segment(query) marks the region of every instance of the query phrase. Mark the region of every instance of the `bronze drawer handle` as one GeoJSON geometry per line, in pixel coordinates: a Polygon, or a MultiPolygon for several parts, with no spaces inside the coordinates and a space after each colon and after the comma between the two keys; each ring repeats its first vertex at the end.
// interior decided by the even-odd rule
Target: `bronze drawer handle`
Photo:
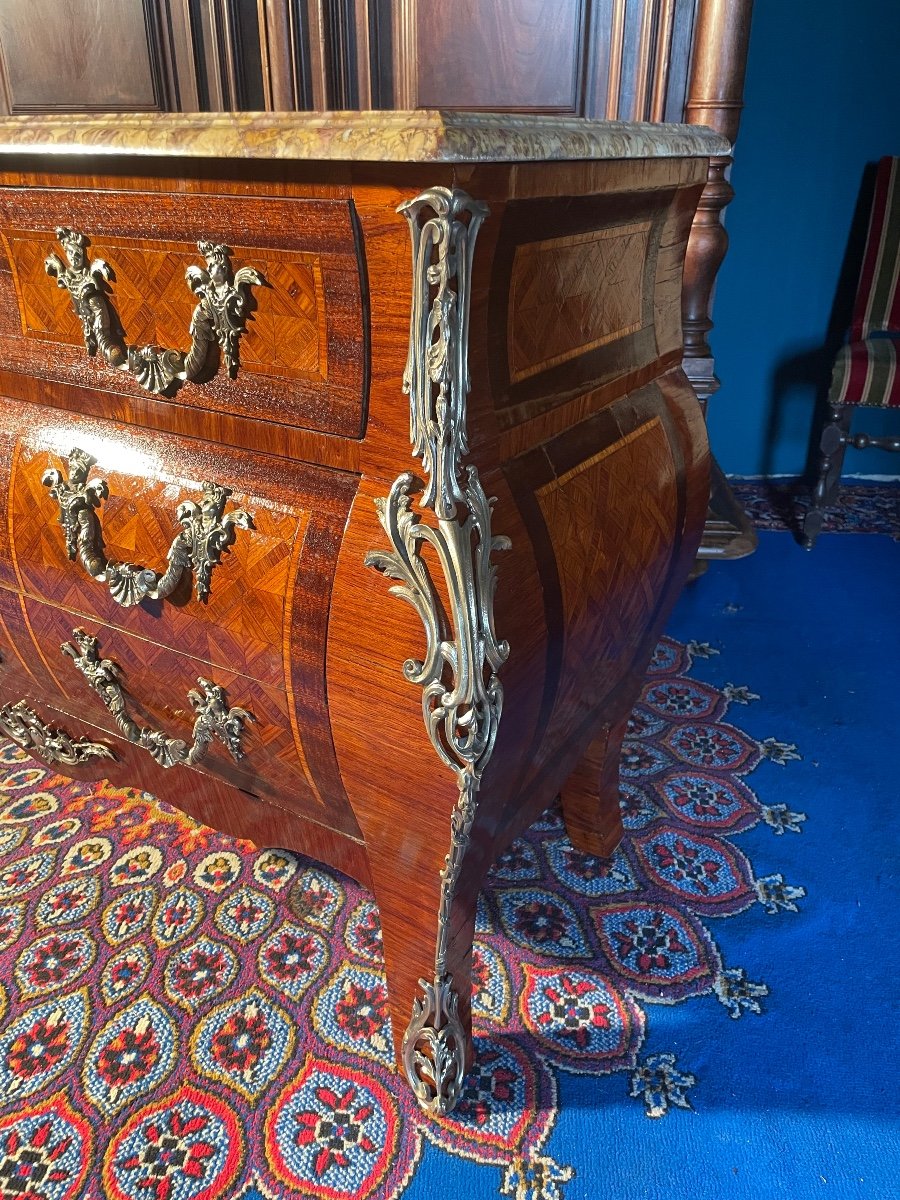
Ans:
{"type": "Polygon", "coordinates": [[[72,658],[75,665],[98,695],[128,741],[148,751],[159,765],[166,768],[176,765],[194,765],[205,756],[214,737],[218,738],[237,762],[243,757],[241,742],[244,722],[256,720],[251,713],[239,707],[228,708],[224,688],[202,677],[197,678],[203,693],[193,690],[188,691],[188,699],[196,714],[190,747],[184,740],[170,737],[159,730],[140,726],[128,715],[126,698],[120,682],[121,670],[113,660],[100,657],[99,640],[77,627],[73,632],[75,646],[67,642],[61,645],[62,652],[72,658]]]}
{"type": "Polygon", "coordinates": [[[78,557],[87,573],[96,580],[107,583],[113,599],[124,607],[133,607],[145,599],[163,599],[174,591],[186,569],[195,572],[197,599],[205,603],[210,595],[212,569],[234,542],[236,528],[251,530],[255,528],[251,514],[240,508],[224,514],[224,506],[231,493],[231,488],[203,481],[201,501],[184,501],[176,509],[176,517],[183,527],[174,537],[168,552],[166,570],[160,574],[151,569],[133,564],[112,562],[105,556],[101,525],[95,510],[109,495],[108,483],[103,477],[88,481],[88,475],[97,460],[82,449],[74,448],[68,458],[68,479],[56,467],[44,471],[42,481],[60,507],[59,522],[63,529],[69,558],[73,561],[78,557]]]}
{"type": "Polygon", "coordinates": [[[57,727],[47,725],[23,699],[11,704],[7,703],[0,707],[0,731],[29,753],[49,763],[62,763],[68,765],[80,765],[93,758],[104,758],[115,759],[115,753],[105,744],[92,741],[85,736],[73,737],[64,730],[57,727]]]}
{"type": "Polygon", "coordinates": [[[204,238],[196,244],[206,266],[190,265],[184,274],[188,286],[198,299],[190,324],[191,347],[187,352],[150,346],[126,346],[125,333],[111,300],[109,284],[116,280],[114,269],[102,259],[88,260],[89,240],[83,232],[62,226],[55,231],[66,256],[66,263],[53,251],[45,258],[45,269],[59,287],[68,291],[74,308],[82,324],[85,346],[91,357],[99,351],[110,365],[133,375],[143,388],[155,394],[170,395],[186,380],[199,381],[209,377],[215,354],[222,351],[230,378],[235,378],[240,364],[239,343],[252,312],[252,286],[266,286],[266,280],[258,269],[246,266],[232,272],[229,247],[204,238]]]}

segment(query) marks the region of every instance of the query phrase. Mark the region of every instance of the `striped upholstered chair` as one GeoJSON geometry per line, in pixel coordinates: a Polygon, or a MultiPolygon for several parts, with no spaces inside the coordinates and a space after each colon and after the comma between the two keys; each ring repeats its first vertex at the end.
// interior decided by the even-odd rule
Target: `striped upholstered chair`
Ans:
{"type": "Polygon", "coordinates": [[[849,445],[859,449],[871,447],[900,451],[900,437],[875,437],[862,433],[851,435],[850,428],[854,406],[900,409],[900,238],[900,158],[884,157],[878,167],[864,255],[848,341],[836,355],[827,401],[828,410],[820,444],[821,455],[819,473],[813,492],[812,504],[804,519],[803,532],[806,547],[811,548],[821,530],[826,509],[836,502],[845,449],[849,445]]]}

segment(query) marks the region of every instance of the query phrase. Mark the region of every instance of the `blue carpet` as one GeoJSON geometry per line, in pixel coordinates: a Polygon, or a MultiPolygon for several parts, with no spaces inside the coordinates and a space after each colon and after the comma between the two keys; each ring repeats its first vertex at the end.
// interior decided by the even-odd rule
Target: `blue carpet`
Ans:
{"type": "MultiPolygon", "coordinates": [[[[0,741],[0,1199],[59,1200],[424,1200],[764,1200],[900,1196],[900,1128],[897,1121],[897,770],[900,544],[879,533],[825,534],[809,555],[783,533],[762,532],[759,553],[743,562],[717,564],[686,592],[655,655],[626,740],[620,787],[627,835],[608,862],[573,852],[554,806],[493,866],[480,900],[473,976],[477,1056],[456,1111],[439,1122],[422,1117],[392,1065],[376,909],[359,885],[296,855],[252,847],[190,821],[143,792],[69,780],[0,741]]],[[[889,510],[859,501],[851,527],[869,528],[889,510]]]]}
{"type": "MultiPolygon", "coordinates": [[[[708,641],[720,653],[695,662],[691,676],[718,686],[744,684],[761,697],[730,718],[753,737],[796,744],[802,759],[785,764],[764,760],[752,777],[759,801],[808,814],[801,833],[777,836],[762,822],[739,839],[757,877],[776,872],[807,889],[795,912],[767,913],[760,904],[714,925],[724,963],[739,966],[769,988],[760,1013],[729,1021],[713,994],[672,1005],[647,1005],[648,1031],[642,1054],[675,1053],[679,1069],[694,1076],[689,1109],[671,1106],[663,1119],[649,1121],[619,1072],[599,1078],[559,1072],[559,1117],[542,1152],[575,1169],[572,1178],[542,1192],[522,1190],[516,1200],[682,1200],[766,1200],[778,1197],[892,1197],[899,1194],[898,1056],[898,787],[900,546],[883,536],[823,536],[813,553],[805,553],[784,535],[762,532],[758,554],[745,561],[717,564],[683,595],[667,631],[678,641],[708,641]]],[[[442,1195],[496,1196],[496,1176],[429,1149],[405,1197],[411,1200],[442,1195]]]]}

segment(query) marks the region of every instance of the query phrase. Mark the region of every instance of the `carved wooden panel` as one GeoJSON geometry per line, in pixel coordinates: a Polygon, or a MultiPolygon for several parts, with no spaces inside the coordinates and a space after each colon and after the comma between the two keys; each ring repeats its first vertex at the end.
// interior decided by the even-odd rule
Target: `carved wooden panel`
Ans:
{"type": "Polygon", "coordinates": [[[164,3],[151,0],[27,0],[0,0],[0,88],[8,113],[24,113],[59,111],[190,111],[199,108],[188,6],[181,0],[164,3]]]}
{"type": "Polygon", "coordinates": [[[416,6],[417,106],[437,108],[458,105],[464,92],[466,107],[494,110],[514,104],[517,108],[576,112],[578,107],[584,12],[584,0],[458,0],[453,5],[416,6]]]}
{"type": "Polygon", "coordinates": [[[650,222],[645,221],[517,246],[514,260],[509,313],[508,349],[512,382],[516,382],[636,331],[643,327],[643,264],[647,253],[650,222]]]}
{"type": "MultiPolygon", "coordinates": [[[[463,0],[451,5],[399,0],[260,0],[260,33],[265,107],[271,110],[311,108],[320,110],[435,107],[534,110],[591,114],[600,83],[595,79],[605,58],[604,43],[617,32],[610,28],[615,0],[463,0]]],[[[672,41],[665,19],[659,56],[678,73],[684,58],[672,41]]],[[[628,5],[628,27],[642,28],[653,15],[654,0],[628,5]]],[[[670,0],[682,7],[693,6],[696,0],[670,0]]],[[[625,38],[624,18],[619,38],[625,38]]]]}
{"type": "Polygon", "coordinates": [[[382,99],[395,108],[438,107],[554,111],[607,119],[681,120],[687,81],[692,27],[698,0],[463,0],[453,5],[426,4],[419,0],[390,0],[389,21],[384,6],[365,0],[355,0],[357,9],[372,10],[377,34],[373,75],[377,78],[391,47],[391,98],[382,99]]]}
{"type": "Polygon", "coordinates": [[[0,344],[7,364],[44,377],[82,384],[87,377],[106,390],[140,392],[139,385],[126,374],[87,359],[79,320],[68,296],[43,269],[47,254],[62,252],[54,230],[60,224],[81,230],[90,240],[89,257],[106,261],[115,273],[108,294],[129,345],[189,349],[189,329],[196,298],[185,281],[186,266],[204,263],[196,245],[201,238],[229,243],[233,269],[251,265],[262,272],[267,285],[253,288],[250,319],[240,343],[240,370],[233,380],[222,367],[212,380],[182,387],[176,396],[179,404],[358,437],[363,423],[366,332],[358,260],[348,204],[340,202],[188,195],[164,197],[138,193],[112,198],[107,194],[0,188],[0,232],[9,274],[0,270],[0,344]],[[29,350],[21,340],[40,343],[41,350],[29,350]]]}

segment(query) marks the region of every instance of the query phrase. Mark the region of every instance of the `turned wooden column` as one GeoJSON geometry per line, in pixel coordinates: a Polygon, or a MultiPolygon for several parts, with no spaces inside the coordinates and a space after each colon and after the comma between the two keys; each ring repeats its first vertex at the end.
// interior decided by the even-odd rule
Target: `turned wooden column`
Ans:
{"type": "MultiPolygon", "coordinates": [[[[753,0],[699,0],[684,121],[711,127],[734,143],[739,130],[753,0]]],[[[728,236],[723,224],[723,213],[735,194],[728,177],[732,158],[724,155],[710,158],[708,179],[692,227],[685,260],[683,296],[684,368],[704,408],[709,397],[720,388],[708,335],[712,329],[711,308],[716,277],[728,247],[728,236]]],[[[741,557],[754,551],[757,543],[755,532],[735,499],[721,471],[714,468],[709,515],[699,553],[700,558],[741,557]]]]}

